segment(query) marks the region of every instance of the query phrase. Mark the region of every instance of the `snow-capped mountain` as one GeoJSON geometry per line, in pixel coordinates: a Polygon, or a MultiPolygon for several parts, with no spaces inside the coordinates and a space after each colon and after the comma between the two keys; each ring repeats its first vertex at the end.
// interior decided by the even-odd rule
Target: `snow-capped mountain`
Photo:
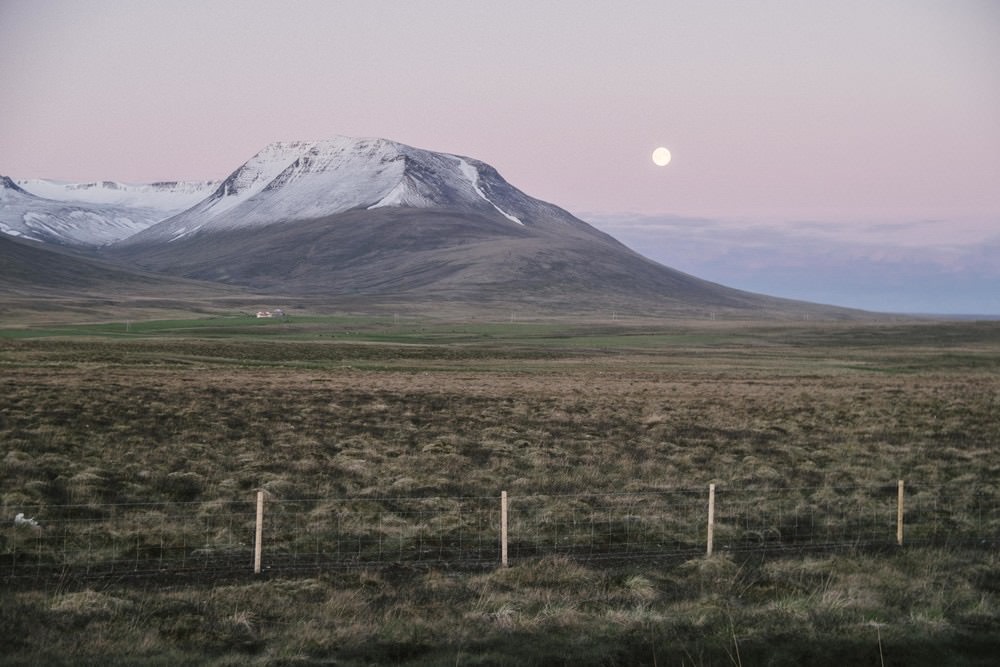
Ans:
{"type": "MultiPolygon", "coordinates": [[[[491,166],[470,158],[420,149],[384,139],[338,137],[330,140],[281,142],[271,143],[230,175],[205,200],[129,239],[128,243],[173,241],[195,233],[263,226],[282,222],[316,219],[354,210],[394,207],[420,208],[455,207],[500,216],[511,225],[531,224],[531,218],[542,210],[550,214],[561,209],[532,198],[509,185],[491,166]]],[[[567,219],[576,220],[562,211],[567,219]]]]}
{"type": "Polygon", "coordinates": [[[0,232],[37,240],[96,247],[123,241],[128,244],[173,241],[195,233],[219,231],[322,218],[347,211],[386,208],[457,208],[499,217],[511,225],[524,226],[541,217],[577,226],[582,223],[558,207],[529,197],[505,181],[492,166],[468,157],[419,149],[386,139],[337,137],[329,140],[275,142],[266,147],[222,181],[178,182],[128,184],[111,181],[74,183],[42,179],[8,180],[4,187],[11,193],[0,206],[0,232]]]}
{"type": "MultiPolygon", "coordinates": [[[[710,312],[841,315],[827,308],[751,294],[711,283],[653,262],[556,206],[528,196],[505,181],[492,166],[472,158],[423,150],[388,140],[339,138],[322,141],[273,142],[218,184],[158,184],[128,187],[117,183],[71,184],[3,180],[0,194],[0,231],[35,239],[96,246],[104,263],[177,278],[192,279],[327,304],[420,303],[523,304],[570,312],[618,310],[694,315],[710,312]],[[193,202],[186,209],[151,225],[169,206],[193,202]]],[[[25,255],[25,244],[9,239],[0,245],[0,282],[21,266],[16,278],[29,285],[32,271],[47,271],[25,255]]],[[[68,277],[90,271],[77,265],[68,277]]],[[[107,278],[111,286],[129,279],[107,278]]]]}
{"type": "Polygon", "coordinates": [[[8,177],[0,177],[0,232],[13,236],[54,243],[87,246],[102,246],[130,236],[163,218],[163,211],[91,203],[58,201],[37,196],[23,189],[8,177]]]}
{"type": "Polygon", "coordinates": [[[743,307],[747,296],[655,264],[557,206],[532,198],[508,183],[488,164],[468,157],[419,149],[389,140],[339,137],[323,141],[271,143],[225,179],[209,197],[180,213],[105,249],[106,254],[147,270],[261,290],[295,294],[353,295],[461,298],[476,301],[517,298],[580,302],[660,299],[661,294],[677,300],[711,300],[714,306],[743,307]]]}
{"type": "Polygon", "coordinates": [[[70,183],[38,179],[15,181],[7,177],[0,177],[0,232],[33,240],[84,246],[103,246],[130,236],[201,200],[217,186],[217,182],[184,183],[178,182],[135,185],[106,181],[94,183],[70,183]]]}

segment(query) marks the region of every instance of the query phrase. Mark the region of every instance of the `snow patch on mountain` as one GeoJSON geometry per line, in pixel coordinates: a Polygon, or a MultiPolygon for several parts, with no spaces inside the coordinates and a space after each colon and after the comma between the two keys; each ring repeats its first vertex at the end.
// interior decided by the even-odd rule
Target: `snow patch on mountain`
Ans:
{"type": "Polygon", "coordinates": [[[508,213],[491,201],[479,186],[478,182],[479,178],[479,174],[476,168],[460,157],[456,157],[459,163],[459,167],[461,172],[471,184],[477,194],[484,200],[490,204],[502,215],[506,218],[518,224],[523,226],[524,223],[516,217],[508,213]]]}
{"type": "Polygon", "coordinates": [[[15,183],[26,192],[42,198],[62,202],[81,203],[131,208],[157,213],[161,219],[182,211],[202,200],[218,187],[219,181],[165,181],[143,184],[122,183],[114,181],[100,181],[80,183],[43,179],[20,179],[15,183]]]}
{"type": "Polygon", "coordinates": [[[8,226],[2,222],[0,222],[0,233],[6,234],[12,236],[27,238],[25,234],[18,230],[8,226]]]}
{"type": "Polygon", "coordinates": [[[402,180],[391,189],[384,197],[374,204],[365,207],[369,210],[386,207],[420,206],[428,204],[427,200],[421,197],[414,192],[412,183],[402,180]]]}

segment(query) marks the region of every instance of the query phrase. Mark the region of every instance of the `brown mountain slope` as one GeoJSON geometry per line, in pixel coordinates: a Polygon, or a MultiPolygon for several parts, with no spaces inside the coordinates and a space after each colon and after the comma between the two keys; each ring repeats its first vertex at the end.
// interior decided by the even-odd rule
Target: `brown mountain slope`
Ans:
{"type": "Polygon", "coordinates": [[[137,270],[75,252],[63,247],[16,238],[0,233],[0,322],[11,324],[23,319],[54,318],[114,318],[126,314],[136,317],[198,312],[210,312],[215,309],[252,301],[252,295],[231,286],[210,284],[137,270]]]}
{"type": "Polygon", "coordinates": [[[331,302],[362,297],[371,301],[457,301],[477,305],[532,305],[567,312],[586,312],[611,309],[649,314],[721,315],[779,317],[818,316],[836,318],[859,316],[857,312],[752,294],[708,282],[650,261],[587,224],[517,225],[499,215],[446,209],[382,208],[374,210],[357,210],[315,220],[279,223],[261,227],[192,235],[167,243],[132,244],[108,250],[111,256],[143,268],[172,275],[331,302]]]}

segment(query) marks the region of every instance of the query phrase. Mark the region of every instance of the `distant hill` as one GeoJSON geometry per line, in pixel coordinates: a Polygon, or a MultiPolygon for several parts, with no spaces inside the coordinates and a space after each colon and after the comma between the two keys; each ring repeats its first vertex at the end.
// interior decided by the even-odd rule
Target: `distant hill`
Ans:
{"type": "Polygon", "coordinates": [[[177,280],[169,277],[135,270],[109,261],[77,254],[66,248],[29,240],[0,235],[0,292],[12,293],[39,288],[66,290],[85,290],[117,288],[131,286],[163,286],[177,280]]]}
{"type": "Polygon", "coordinates": [[[57,319],[72,314],[94,318],[113,318],[122,313],[148,313],[151,317],[168,312],[175,313],[212,312],[243,303],[254,303],[255,297],[244,290],[141,271],[96,258],[83,255],[64,247],[0,235],[0,323],[11,324],[18,317],[27,313],[33,316],[48,313],[57,319]]]}

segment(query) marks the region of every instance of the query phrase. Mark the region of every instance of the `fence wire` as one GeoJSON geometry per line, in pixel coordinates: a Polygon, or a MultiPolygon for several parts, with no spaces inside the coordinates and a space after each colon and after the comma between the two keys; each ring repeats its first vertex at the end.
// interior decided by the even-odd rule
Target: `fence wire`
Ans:
{"type": "Polygon", "coordinates": [[[224,571],[247,567],[252,554],[255,522],[254,504],[250,501],[214,502],[204,503],[162,503],[24,506],[0,531],[0,576],[62,576],[67,574],[84,576],[142,574],[165,572],[224,571]]]}
{"type": "MultiPolygon", "coordinates": [[[[8,516],[0,526],[0,578],[79,576],[130,576],[185,573],[236,574],[253,572],[256,522],[256,499],[177,503],[3,507],[8,516]]],[[[462,567],[494,565],[500,563],[500,496],[370,497],[292,499],[265,497],[261,544],[262,570],[273,573],[404,563],[462,567]]],[[[508,551],[510,562],[560,554],[579,560],[640,559],[705,554],[708,525],[708,496],[706,488],[680,488],[631,493],[509,495],[508,508],[508,551]]],[[[714,506],[713,543],[715,552],[896,546],[899,533],[896,483],[875,487],[829,487],[790,489],[717,488],[714,506]]],[[[957,488],[908,485],[904,503],[903,544],[1000,546],[1000,502],[996,493],[957,488]]]]}
{"type": "Polygon", "coordinates": [[[495,497],[388,497],[384,498],[350,498],[267,501],[262,536],[263,566],[272,570],[316,567],[379,564],[396,562],[421,563],[485,564],[495,562],[498,557],[499,503],[495,497]]]}

